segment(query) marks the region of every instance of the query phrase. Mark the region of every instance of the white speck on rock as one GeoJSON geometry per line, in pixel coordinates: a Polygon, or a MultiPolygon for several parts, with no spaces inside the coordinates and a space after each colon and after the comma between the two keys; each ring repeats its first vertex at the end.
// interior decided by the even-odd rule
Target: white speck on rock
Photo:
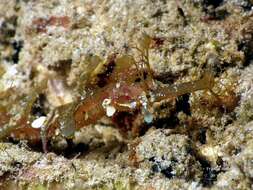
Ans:
{"type": "Polygon", "coordinates": [[[107,106],[106,109],[106,115],[109,117],[113,116],[116,111],[116,109],[112,106],[107,106]]]}
{"type": "Polygon", "coordinates": [[[32,127],[37,129],[42,127],[45,122],[47,117],[46,116],[42,116],[38,118],[33,121],[31,125],[32,127]]]}
{"type": "Polygon", "coordinates": [[[103,103],[102,104],[103,107],[106,111],[106,115],[109,117],[113,116],[116,111],[115,107],[114,107],[110,105],[111,103],[111,99],[104,99],[103,103]]]}
{"type": "Polygon", "coordinates": [[[107,106],[111,103],[111,99],[107,99],[107,98],[103,100],[102,105],[104,109],[105,107],[105,110],[107,106]]]}
{"type": "Polygon", "coordinates": [[[120,83],[116,83],[116,88],[120,88],[120,83]]]}

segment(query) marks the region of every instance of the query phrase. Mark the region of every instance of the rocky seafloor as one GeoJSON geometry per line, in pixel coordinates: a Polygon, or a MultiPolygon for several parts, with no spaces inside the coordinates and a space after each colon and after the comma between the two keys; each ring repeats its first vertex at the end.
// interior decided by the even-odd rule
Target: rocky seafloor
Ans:
{"type": "MultiPolygon", "coordinates": [[[[67,0],[0,0],[0,138],[0,189],[113,189],[117,190],[140,189],[156,190],[161,189],[253,189],[253,0],[67,0]],[[26,130],[13,132],[22,125],[20,121],[14,126],[12,122],[22,120],[23,114],[30,118],[27,123],[40,118],[49,117],[50,111],[74,101],[81,95],[85,99],[84,76],[88,75],[91,66],[87,60],[94,60],[100,62],[115,54],[124,55],[129,54],[136,58],[135,46],[141,43],[142,36],[149,36],[154,43],[149,52],[148,60],[156,80],[168,85],[181,84],[188,81],[195,81],[204,72],[213,72],[214,82],[212,89],[191,92],[189,88],[184,95],[167,100],[154,115],[155,120],[148,125],[139,122],[140,133],[134,136],[123,134],[115,125],[102,119],[76,130],[69,122],[69,127],[56,130],[54,134],[47,138],[47,145],[43,147],[35,132],[30,128],[38,126],[29,126],[26,130]],[[43,90],[36,88],[43,83],[43,90]],[[74,134],[67,138],[69,130],[74,134]]],[[[67,118],[69,109],[59,112],[67,118]]],[[[102,79],[108,75],[101,75],[102,79]]]]}

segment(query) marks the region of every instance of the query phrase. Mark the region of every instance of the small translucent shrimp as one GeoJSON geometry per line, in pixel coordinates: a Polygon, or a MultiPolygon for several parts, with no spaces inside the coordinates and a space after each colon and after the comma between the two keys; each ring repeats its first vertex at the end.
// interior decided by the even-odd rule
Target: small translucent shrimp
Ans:
{"type": "MultiPolygon", "coordinates": [[[[10,136],[20,139],[34,140],[39,141],[42,139],[44,148],[46,151],[46,139],[54,135],[55,130],[59,128],[63,136],[72,137],[76,130],[97,122],[104,117],[110,118],[116,127],[121,127],[122,123],[127,125],[133,121],[118,122],[123,119],[121,113],[134,116],[140,115],[144,119],[143,122],[152,122],[152,115],[150,111],[154,103],[166,100],[174,100],[179,96],[199,90],[211,90],[214,84],[214,77],[210,74],[206,72],[201,79],[194,81],[173,85],[165,85],[154,79],[152,70],[149,64],[149,50],[152,40],[145,34],[139,45],[136,49],[140,52],[140,57],[137,62],[132,55],[121,55],[115,54],[109,57],[107,61],[103,62],[102,59],[97,58],[92,60],[92,70],[88,70],[88,77],[81,76],[79,80],[86,80],[81,82],[77,89],[80,95],[74,102],[56,108],[55,112],[57,112],[58,117],[53,117],[53,120],[49,115],[43,128],[37,129],[32,128],[29,119],[32,106],[34,104],[36,97],[41,90],[36,88],[26,99],[21,101],[24,103],[22,114],[20,112],[18,118],[9,116],[5,109],[0,109],[0,138],[4,138],[10,136]],[[83,91],[87,91],[84,97],[83,91]]],[[[141,123],[134,125],[134,131],[139,131],[136,130],[141,123]]],[[[130,126],[125,128],[132,130],[130,126]]]]}
{"type": "MultiPolygon", "coordinates": [[[[81,128],[90,124],[93,124],[103,117],[108,117],[113,119],[114,115],[119,115],[120,112],[136,113],[136,112],[149,114],[148,109],[156,102],[161,102],[159,101],[174,99],[181,95],[199,90],[211,90],[214,84],[214,79],[212,75],[206,72],[201,79],[195,81],[174,85],[165,85],[153,79],[153,76],[146,76],[153,72],[149,71],[150,67],[142,69],[133,67],[130,65],[121,70],[113,71],[111,75],[112,80],[110,80],[109,84],[89,94],[78,106],[74,113],[74,119],[76,124],[76,128],[81,128]]],[[[121,62],[116,62],[116,67],[120,68],[121,62]]],[[[132,63],[133,65],[137,65],[136,63],[132,63]]]]}

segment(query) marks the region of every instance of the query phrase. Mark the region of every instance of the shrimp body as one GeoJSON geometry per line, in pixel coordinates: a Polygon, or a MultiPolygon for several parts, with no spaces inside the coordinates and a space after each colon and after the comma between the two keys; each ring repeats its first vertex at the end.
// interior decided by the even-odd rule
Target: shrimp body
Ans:
{"type": "MultiPolygon", "coordinates": [[[[83,98],[79,98],[74,102],[57,108],[59,115],[53,122],[48,122],[45,128],[47,133],[46,137],[49,138],[54,135],[55,129],[60,128],[67,133],[71,132],[70,135],[76,130],[98,122],[101,118],[106,117],[111,119],[115,126],[123,125],[121,121],[126,119],[121,115],[129,115],[133,116],[149,114],[149,108],[156,103],[164,100],[173,101],[179,96],[184,94],[193,92],[199,90],[211,90],[214,84],[214,78],[209,74],[205,74],[203,78],[195,81],[174,85],[168,85],[162,84],[154,79],[149,62],[149,55],[148,51],[151,42],[147,35],[138,50],[141,52],[141,58],[138,63],[131,55],[113,55],[106,64],[102,64],[96,63],[94,71],[89,71],[89,76],[83,78],[88,78],[85,84],[85,88],[78,86],[79,91],[87,90],[87,95],[83,98]],[[116,115],[119,118],[115,119],[116,115]]],[[[20,117],[13,126],[10,116],[0,109],[0,138],[12,136],[18,139],[29,139],[41,140],[40,129],[33,129],[29,121],[31,110],[38,92],[34,92],[29,100],[26,101],[26,105],[20,117]]],[[[133,118],[127,119],[127,122],[123,122],[123,124],[131,125],[133,118]]],[[[135,129],[137,129],[141,122],[137,122],[135,129]]],[[[94,61],[100,61],[100,58],[94,61]]],[[[150,117],[148,117],[148,122],[150,117]]]]}
{"type": "Polygon", "coordinates": [[[86,125],[95,123],[104,116],[106,116],[106,109],[105,104],[104,106],[105,101],[109,101],[107,106],[110,106],[118,112],[121,111],[132,111],[132,109],[137,108],[138,100],[138,98],[143,91],[143,90],[140,85],[136,85],[130,86],[126,83],[122,82],[124,83],[112,84],[111,84],[103,88],[96,91],[96,93],[90,95],[79,105],[74,114],[74,116],[76,123],[76,128],[80,128],[86,125]],[[137,105],[131,107],[130,104],[135,104],[137,105]]]}

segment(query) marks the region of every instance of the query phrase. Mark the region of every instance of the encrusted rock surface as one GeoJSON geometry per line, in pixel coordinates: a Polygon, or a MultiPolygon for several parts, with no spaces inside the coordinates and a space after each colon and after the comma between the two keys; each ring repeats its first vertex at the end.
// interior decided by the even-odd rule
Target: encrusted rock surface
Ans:
{"type": "MultiPolygon", "coordinates": [[[[139,136],[128,139],[116,128],[106,121],[76,131],[71,141],[59,135],[48,140],[53,152],[45,153],[35,144],[17,140],[11,135],[0,143],[0,189],[152,189],[253,189],[253,183],[253,58],[253,0],[214,1],[202,0],[137,0],[22,0],[1,0],[0,5],[0,111],[5,110],[18,117],[24,107],[22,103],[15,101],[18,96],[32,98],[33,89],[44,81],[51,79],[37,100],[32,115],[36,118],[44,115],[56,107],[72,102],[78,93],[74,86],[82,84],[81,76],[89,71],[88,59],[105,59],[115,54],[128,54],[136,56],[134,48],[144,34],[151,36],[156,43],[149,53],[150,64],[157,80],[169,84],[176,84],[197,79],[206,70],[214,74],[215,78],[213,92],[199,91],[179,97],[173,104],[173,109],[166,104],[157,115],[157,121],[143,128],[139,136]],[[8,89],[15,89],[14,93],[8,89]],[[9,93],[7,99],[5,93],[9,93]]],[[[0,117],[0,127],[3,127],[5,116],[0,117]]]]}

